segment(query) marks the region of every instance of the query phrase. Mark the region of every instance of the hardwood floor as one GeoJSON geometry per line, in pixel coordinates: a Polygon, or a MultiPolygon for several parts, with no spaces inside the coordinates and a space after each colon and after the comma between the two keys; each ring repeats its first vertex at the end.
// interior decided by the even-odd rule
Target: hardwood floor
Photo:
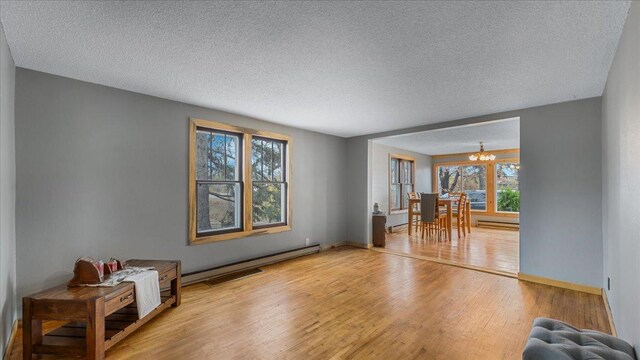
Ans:
{"type": "MultiPolygon", "coordinates": [[[[580,327],[609,332],[606,310],[600,296],[519,281],[512,278],[362,249],[343,247],[318,254],[264,267],[264,272],[244,279],[213,285],[202,283],[183,288],[182,306],[164,312],[107,352],[107,359],[452,359],[520,359],[533,319],[538,316],[558,318],[580,327]]],[[[9,359],[21,359],[19,336],[9,359]]]]}
{"type": "Polygon", "coordinates": [[[451,242],[443,240],[438,241],[436,237],[422,239],[420,235],[415,233],[409,236],[406,230],[400,230],[391,234],[387,234],[385,249],[390,252],[399,253],[434,259],[488,269],[513,275],[517,275],[519,268],[519,232],[512,230],[503,230],[472,227],[472,233],[458,239],[456,229],[454,229],[451,242]]]}

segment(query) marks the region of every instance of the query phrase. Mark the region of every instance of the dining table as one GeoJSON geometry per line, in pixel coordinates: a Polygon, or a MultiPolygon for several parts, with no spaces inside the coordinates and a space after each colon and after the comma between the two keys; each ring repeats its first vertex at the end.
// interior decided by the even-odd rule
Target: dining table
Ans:
{"type": "MultiPolygon", "coordinates": [[[[438,202],[439,206],[446,206],[446,230],[449,241],[452,239],[453,217],[453,204],[458,202],[458,198],[452,197],[447,198],[439,198],[438,202]]],[[[409,198],[408,203],[408,235],[412,234],[414,210],[416,208],[415,204],[416,205],[420,203],[420,198],[409,198]]],[[[465,208],[465,216],[470,220],[470,202],[467,200],[465,208]]],[[[467,229],[470,234],[471,232],[470,225],[470,221],[467,222],[467,229]]],[[[458,233],[458,239],[460,236],[459,231],[458,233]]]]}

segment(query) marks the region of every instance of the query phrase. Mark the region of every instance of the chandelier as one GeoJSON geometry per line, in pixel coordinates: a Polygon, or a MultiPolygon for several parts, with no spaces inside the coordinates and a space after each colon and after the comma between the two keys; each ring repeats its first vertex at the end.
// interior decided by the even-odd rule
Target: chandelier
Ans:
{"type": "Polygon", "coordinates": [[[481,161],[490,161],[495,160],[496,156],[485,151],[484,148],[483,142],[480,142],[480,151],[469,156],[469,160],[474,161],[480,160],[481,161]]]}

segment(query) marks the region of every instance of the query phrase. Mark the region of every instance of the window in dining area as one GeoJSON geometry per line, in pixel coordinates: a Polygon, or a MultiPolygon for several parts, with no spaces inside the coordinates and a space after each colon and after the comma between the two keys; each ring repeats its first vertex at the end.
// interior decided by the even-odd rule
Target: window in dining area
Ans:
{"type": "Polygon", "coordinates": [[[487,176],[487,165],[468,165],[466,166],[462,166],[462,191],[467,193],[468,199],[471,205],[471,210],[486,210],[487,202],[486,204],[487,176]]]}
{"type": "Polygon", "coordinates": [[[519,212],[520,206],[519,175],[520,166],[519,162],[506,162],[496,164],[496,210],[499,212],[519,212]]]}
{"type": "Polygon", "coordinates": [[[461,166],[439,166],[437,171],[438,175],[438,193],[442,196],[446,196],[450,193],[457,193],[461,191],[462,173],[461,166]]]}
{"type": "Polygon", "coordinates": [[[517,159],[499,160],[480,163],[474,162],[444,163],[434,165],[434,180],[436,184],[435,189],[444,199],[450,195],[456,195],[461,192],[465,192],[471,205],[471,210],[490,214],[511,213],[516,215],[519,211],[519,185],[518,178],[520,165],[517,159]]]}
{"type": "Polygon", "coordinates": [[[390,154],[390,170],[389,193],[389,202],[390,212],[405,211],[408,207],[408,193],[411,193],[415,191],[415,159],[407,156],[402,155],[390,154]]]}
{"type": "Polygon", "coordinates": [[[466,192],[470,202],[472,210],[478,210],[483,211],[487,209],[487,198],[486,194],[487,188],[487,165],[452,165],[448,166],[438,166],[438,193],[443,197],[448,197],[450,193],[455,194],[462,192],[466,192]]]}

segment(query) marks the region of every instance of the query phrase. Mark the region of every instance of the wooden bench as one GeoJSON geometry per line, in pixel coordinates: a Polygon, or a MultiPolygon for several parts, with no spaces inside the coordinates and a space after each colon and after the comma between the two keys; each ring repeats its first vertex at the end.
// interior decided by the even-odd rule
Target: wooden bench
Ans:
{"type": "Polygon", "coordinates": [[[107,350],[158,314],[169,307],[176,307],[180,305],[181,295],[181,261],[141,260],[129,260],[125,264],[140,267],[153,267],[158,271],[161,291],[161,305],[143,318],[139,320],[135,300],[134,283],[126,282],[113,287],[75,287],[69,288],[63,284],[23,298],[23,359],[32,359],[32,354],[49,354],[71,356],[83,356],[89,359],[103,359],[107,350]],[[66,322],[62,326],[46,334],[42,333],[42,320],[56,320],[66,322]]]}

